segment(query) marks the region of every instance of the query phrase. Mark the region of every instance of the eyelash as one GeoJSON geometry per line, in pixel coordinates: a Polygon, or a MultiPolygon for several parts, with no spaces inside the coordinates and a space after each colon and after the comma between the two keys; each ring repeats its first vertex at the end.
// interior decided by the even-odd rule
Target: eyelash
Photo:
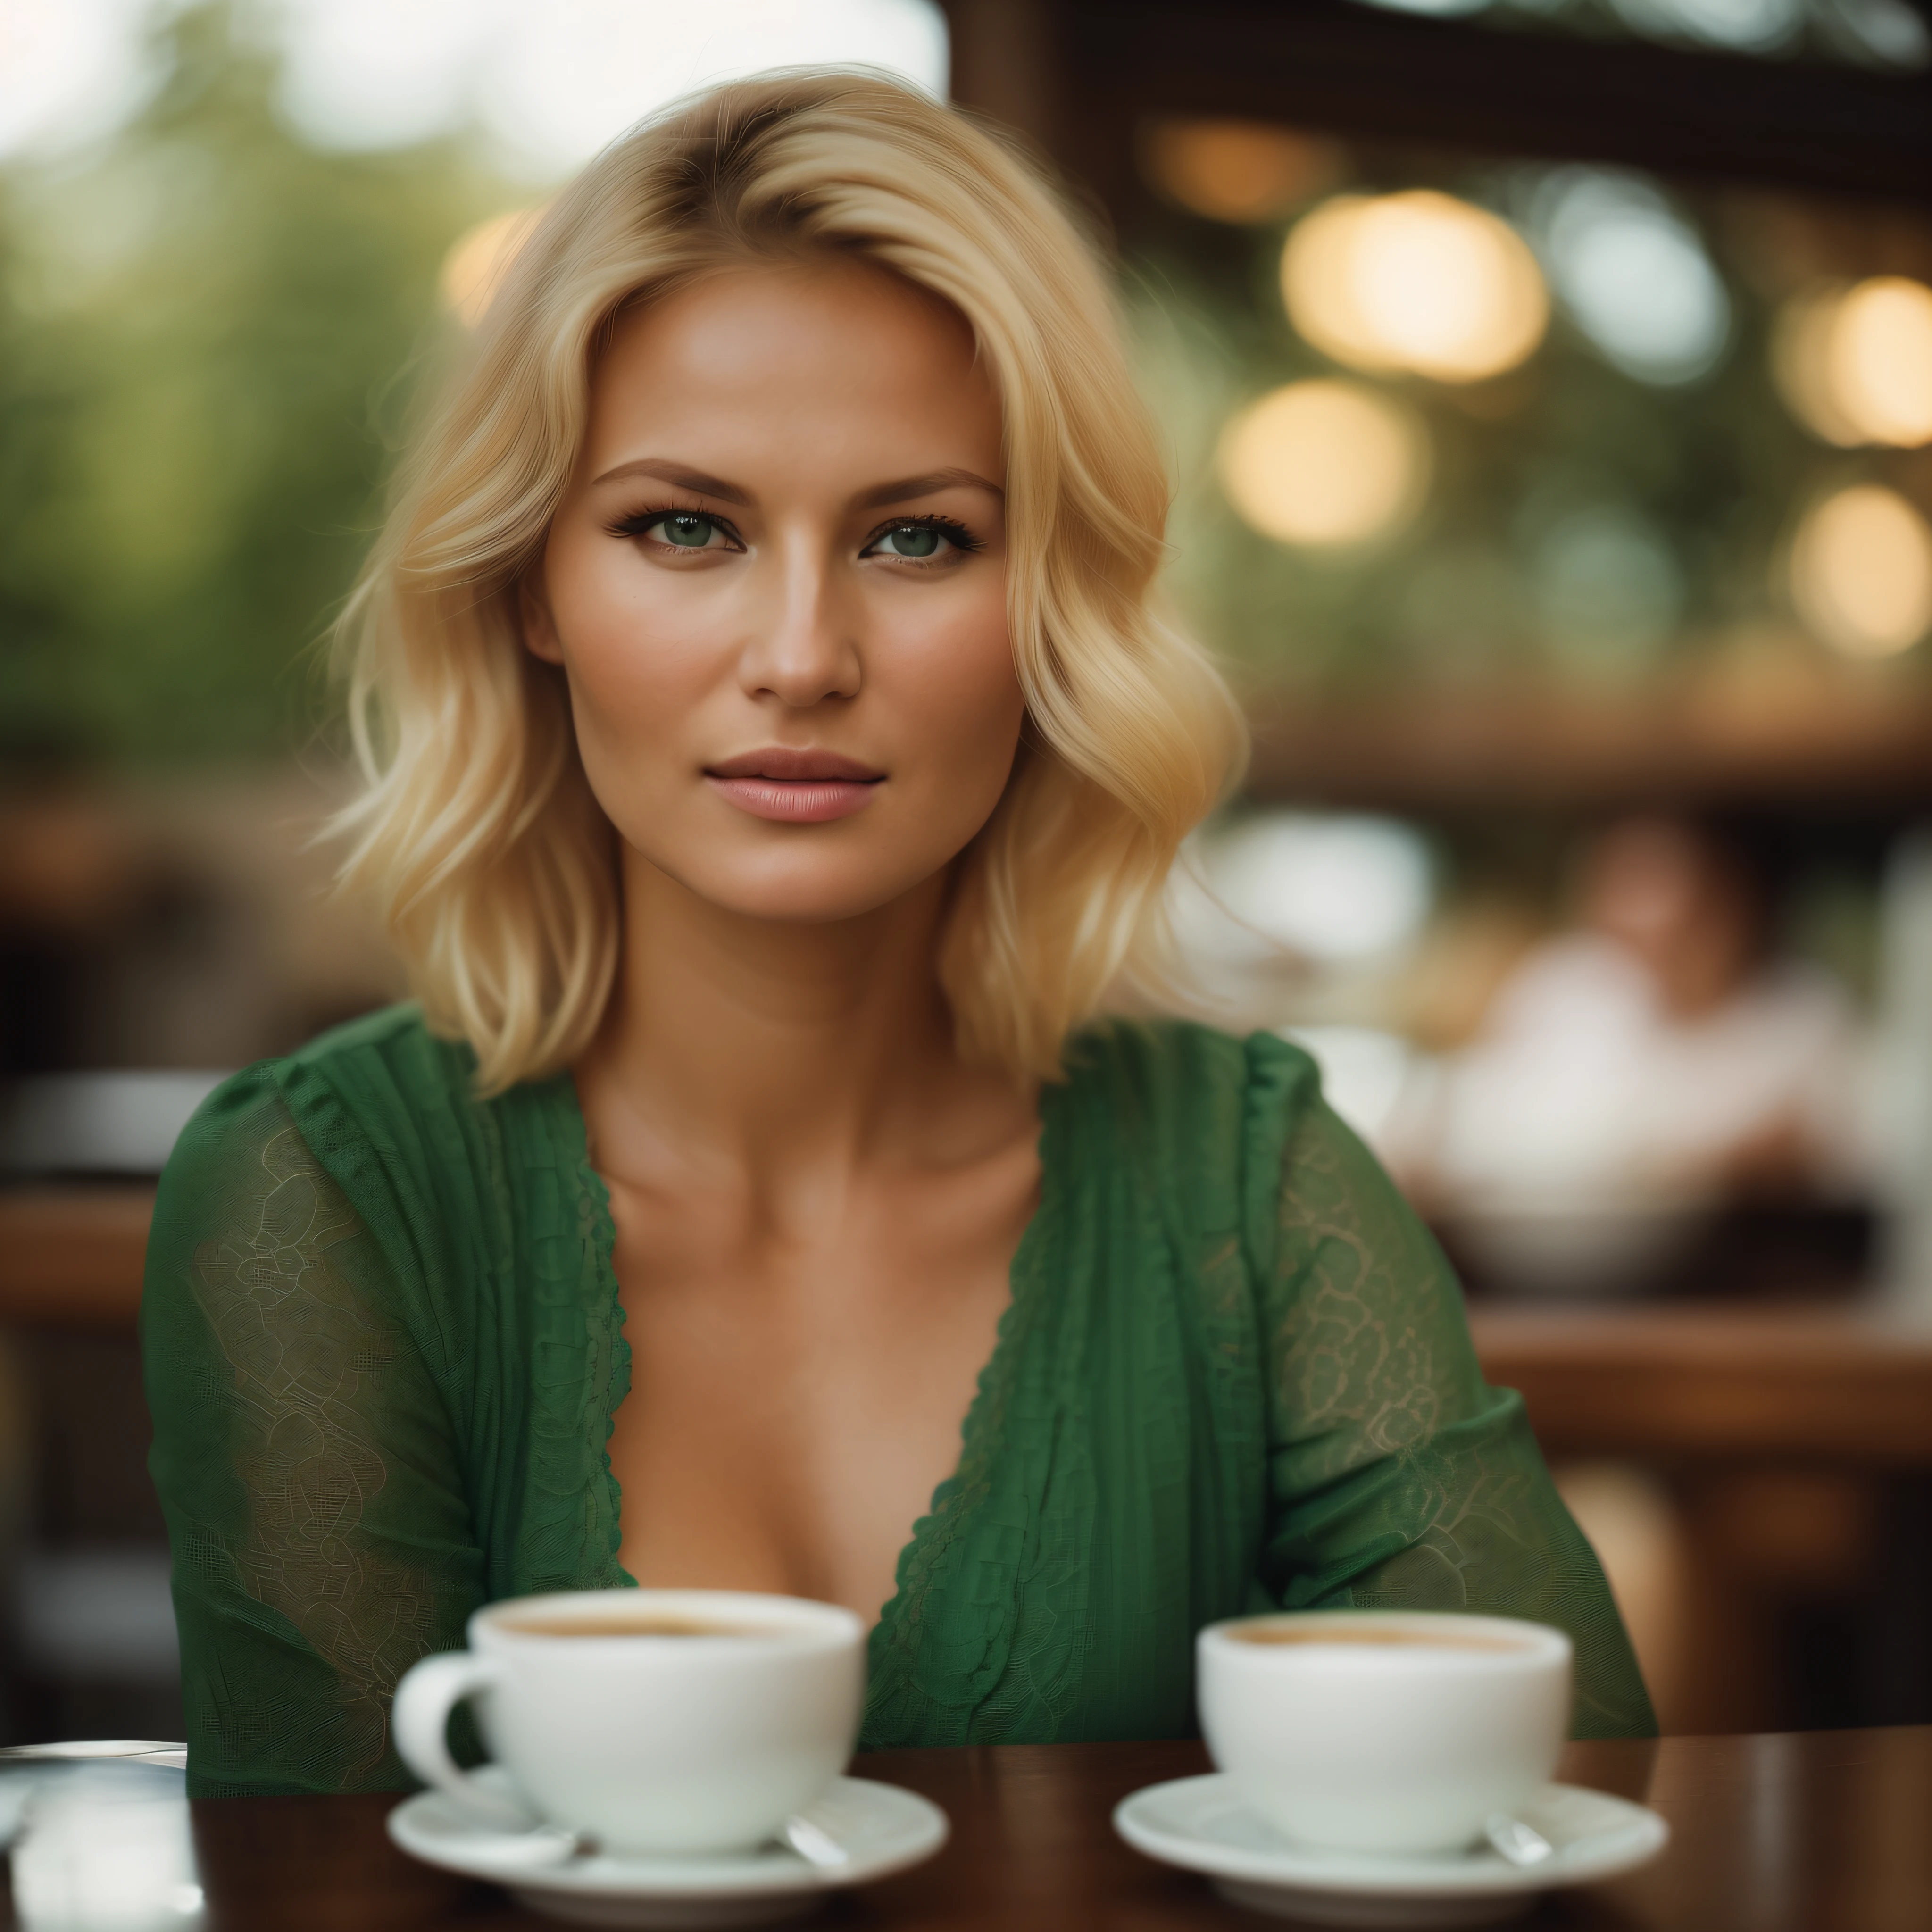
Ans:
{"type": "MultiPolygon", "coordinates": [[[[644,508],[616,520],[607,526],[612,536],[632,539],[644,537],[653,524],[668,518],[679,515],[700,517],[716,526],[736,545],[744,547],[741,536],[727,520],[711,512],[697,510],[688,505],[671,505],[644,508]]],[[[959,552],[970,554],[982,551],[986,544],[965,526],[950,517],[934,514],[893,519],[875,529],[865,541],[861,550],[868,550],[896,530],[930,529],[946,537],[959,552]]],[[[912,564],[940,560],[908,559],[901,560],[912,564]]]]}
{"type": "MultiPolygon", "coordinates": [[[[868,549],[896,530],[914,529],[932,530],[946,537],[959,551],[970,554],[983,550],[984,542],[974,535],[964,525],[952,518],[938,514],[927,514],[912,518],[897,518],[879,527],[867,538],[864,548],[868,549]]],[[[915,563],[920,560],[904,560],[915,563]]]]}
{"type": "Polygon", "coordinates": [[[699,510],[688,504],[662,505],[638,511],[616,520],[606,527],[614,537],[633,538],[643,537],[653,524],[672,517],[688,517],[708,521],[723,532],[733,543],[742,547],[742,539],[728,520],[711,512],[699,510]]]}

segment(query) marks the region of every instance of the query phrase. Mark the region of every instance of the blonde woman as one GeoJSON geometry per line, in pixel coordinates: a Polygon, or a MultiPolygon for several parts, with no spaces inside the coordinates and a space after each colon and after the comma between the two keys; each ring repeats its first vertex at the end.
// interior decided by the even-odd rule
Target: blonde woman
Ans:
{"type": "Polygon", "coordinates": [[[1464,1606],[1550,1618],[1578,1636],[1580,1732],[1647,1729],[1646,1697],[1594,1557],[1552,1491],[1516,1397],[1482,1384],[1449,1271],[1386,1178],[1322,1103],[1311,1064],[1278,1040],[1096,1018],[1109,987],[1158,980],[1158,903],[1177,845],[1236,776],[1241,733],[1214,670],[1150,608],[1167,493],[1094,256],[1035,171],[970,121],[874,77],[794,74],[714,92],[614,145],[551,208],[520,254],[416,447],[345,626],[366,793],[349,818],[350,878],[382,895],[419,997],[229,1082],[186,1132],[162,1186],[144,1312],[158,1482],[172,1534],[194,1790],[206,1793],[396,1787],[386,1712],[397,1676],[492,1598],[637,1582],[784,1591],[848,1604],[872,1622],[868,1745],[1171,1736],[1192,1728],[1191,1639],[1208,1619],[1272,1604],[1464,1606]]]}

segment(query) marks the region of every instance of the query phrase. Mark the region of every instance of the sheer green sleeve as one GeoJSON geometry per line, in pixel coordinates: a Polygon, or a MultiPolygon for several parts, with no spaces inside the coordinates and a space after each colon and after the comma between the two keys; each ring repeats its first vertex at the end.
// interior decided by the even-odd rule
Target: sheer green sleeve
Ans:
{"type": "Polygon", "coordinates": [[[388,1701],[400,1673],[426,1652],[460,1646],[464,1618],[482,1598],[482,1564],[446,1405],[424,1358],[406,1274],[381,1249],[299,1132],[268,1068],[238,1076],[214,1095],[186,1130],[163,1179],[149,1246],[142,1312],[143,1349],[154,1435],[150,1463],[171,1535],[192,1792],[206,1796],[405,1788],[411,1782],[388,1741],[388,1701]]]}
{"type": "Polygon", "coordinates": [[[1323,1102],[1303,1109],[1284,1150],[1271,1278],[1262,1284],[1272,1350],[1269,1429],[1271,1518],[1263,1574],[1271,1593],[1288,1608],[1356,1606],[1462,1610],[1524,1617],[1563,1627],[1576,1644],[1576,1688],[1572,1732],[1580,1738],[1652,1734],[1655,1722],[1629,1643],[1595,1555],[1555,1491],[1516,1393],[1485,1385],[1469,1338],[1457,1283],[1438,1246],[1371,1155],[1323,1102]]]}

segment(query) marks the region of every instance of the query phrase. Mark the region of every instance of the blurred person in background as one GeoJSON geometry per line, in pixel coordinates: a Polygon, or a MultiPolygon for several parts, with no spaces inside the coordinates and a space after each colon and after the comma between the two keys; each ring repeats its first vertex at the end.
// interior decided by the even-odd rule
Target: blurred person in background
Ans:
{"type": "Polygon", "coordinates": [[[1612,823],[1585,852],[1574,926],[1533,947],[1498,991],[1477,1040],[1441,1067],[1393,1131],[1393,1154],[1412,1187],[1498,1285],[1580,1293],[1632,1291],[1654,1281],[1712,1214],[1754,1198],[1829,1198],[1854,1190],[1861,1178],[1858,1029],[1850,996],[1822,968],[1779,957],[1772,947],[1765,884],[1736,843],[1688,818],[1645,815],[1612,823]]]}
{"type": "Polygon", "coordinates": [[[172,1534],[193,1790],[208,1793],[398,1787],[387,1712],[397,1676],[494,1598],[634,1583],[782,1591],[848,1604],[873,1624],[867,1747],[1188,1735],[1194,1634],[1208,1620],[1270,1606],[1430,1606],[1537,1617],[1574,1633],[1580,1733],[1646,1732],[1650,1708],[1596,1559],[1552,1490],[1516,1396],[1484,1386],[1447,1264],[1384,1174],[1321,1101],[1311,1061],[1286,1042],[1178,1024],[1094,1024],[1109,984],[1160,982],[1159,904],[1173,855],[1239,767],[1238,715],[1208,662],[1150,608],[1168,492],[1096,262],[1045,182],[973,122],[877,78],[799,76],[721,88],[609,147],[537,225],[417,444],[346,625],[368,794],[348,816],[351,874],[382,896],[420,997],[230,1080],[190,1124],[161,1184],[142,1315],[158,1484],[172,1534]]]}

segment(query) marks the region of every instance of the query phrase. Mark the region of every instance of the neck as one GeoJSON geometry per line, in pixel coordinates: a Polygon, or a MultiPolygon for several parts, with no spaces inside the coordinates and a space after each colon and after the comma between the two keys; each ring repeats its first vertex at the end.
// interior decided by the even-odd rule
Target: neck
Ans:
{"type": "Polygon", "coordinates": [[[736,914],[708,902],[628,849],[623,853],[624,932],[619,978],[606,1023],[576,1072],[598,1165],[612,1178],[650,1164],[674,1146],[683,1158],[760,1171],[858,1162],[880,1150],[908,1145],[907,1134],[962,1073],[935,968],[948,880],[942,873],[889,904],[847,920],[782,922],[736,914]]]}

